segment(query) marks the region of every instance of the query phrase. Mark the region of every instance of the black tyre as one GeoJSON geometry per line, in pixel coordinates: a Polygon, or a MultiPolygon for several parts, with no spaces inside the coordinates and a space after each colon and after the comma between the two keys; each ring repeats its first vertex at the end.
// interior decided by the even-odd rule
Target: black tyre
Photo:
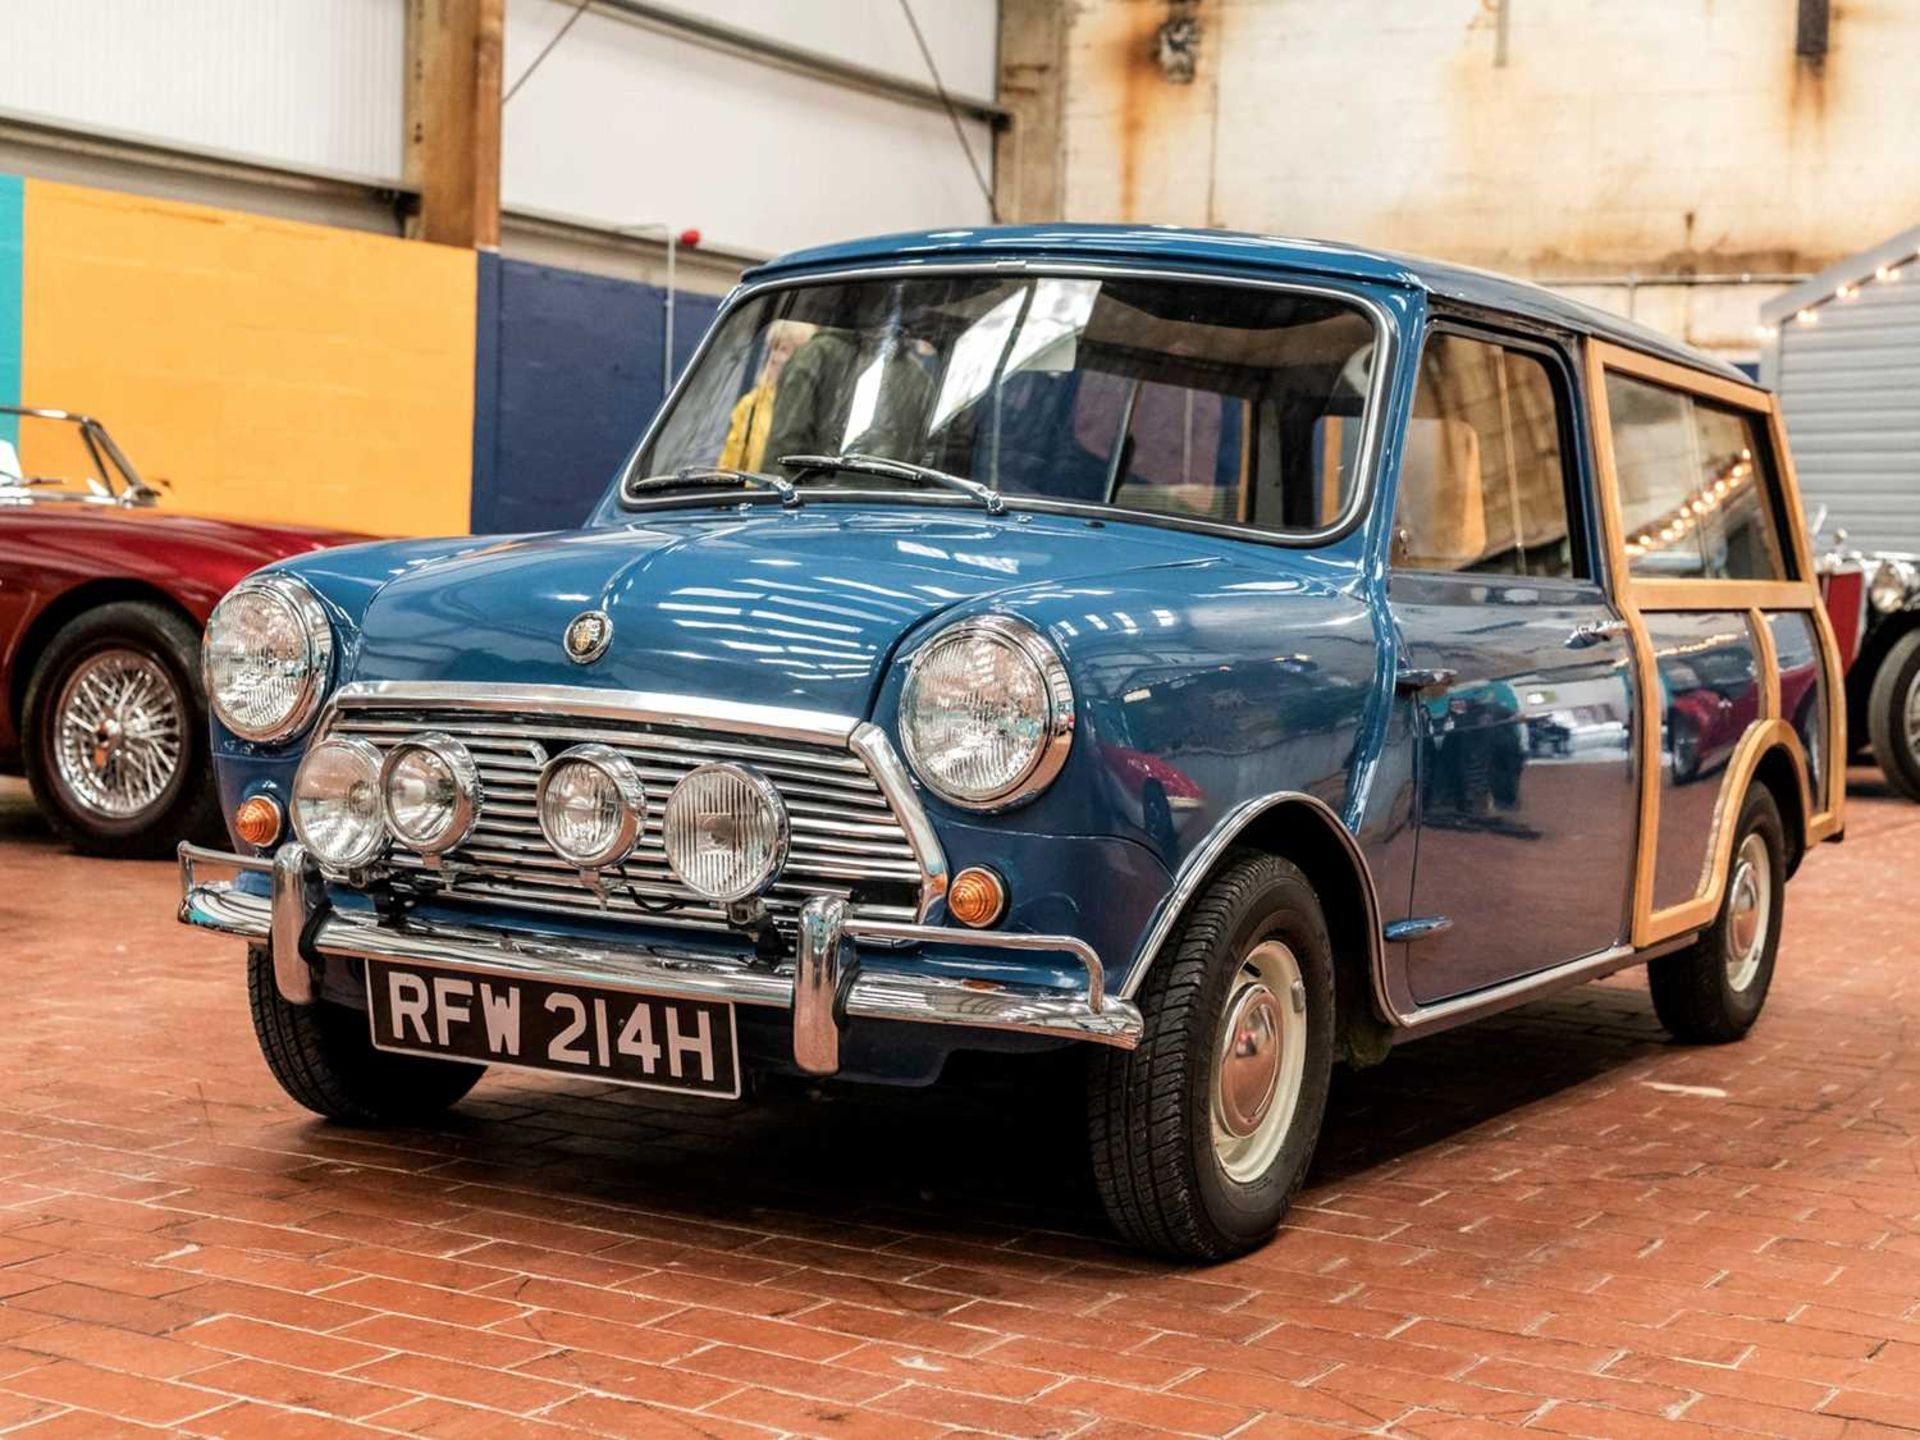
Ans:
{"type": "Polygon", "coordinates": [[[1920,801],[1920,628],[1897,640],[1876,670],[1868,701],[1869,732],[1874,757],[1890,783],[1909,799],[1920,801]]]}
{"type": "Polygon", "coordinates": [[[322,1001],[308,1005],[290,1005],[277,991],[270,952],[254,947],[248,955],[248,986],[253,1023],[264,1058],[276,1080],[293,1100],[324,1118],[361,1125],[411,1124],[429,1121],[463,1098],[485,1072],[484,1066],[387,1053],[373,1047],[364,1013],[322,1001]]]}
{"type": "Polygon", "coordinates": [[[27,684],[22,714],[23,759],[32,793],[57,834],[83,853],[113,857],[154,857],[168,855],[181,838],[215,842],[222,832],[208,752],[207,716],[198,681],[199,636],[187,621],[159,604],[117,601],[82,613],[57,633],[40,657],[27,684]]]}
{"type": "Polygon", "coordinates": [[[1168,941],[1137,997],[1146,1025],[1139,1047],[1131,1052],[1101,1049],[1092,1055],[1089,1079],[1089,1130],[1096,1183],[1112,1223],[1130,1242],[1157,1253],[1188,1260],[1218,1260],[1258,1245],[1274,1232],[1305,1175],[1323,1118],[1333,1058],[1335,1027],[1332,951],[1318,897],[1296,866],[1266,854],[1233,851],[1168,941]]]}
{"type": "Polygon", "coordinates": [[[1650,990],[1658,1018],[1676,1039],[1693,1044],[1727,1043],[1743,1038],[1762,1011],[1774,972],[1783,908],[1786,875],[1784,827],[1775,801],[1767,786],[1754,784],[1745,798],[1736,832],[1722,907],[1712,926],[1685,950],[1652,961],[1648,968],[1650,990]]]}

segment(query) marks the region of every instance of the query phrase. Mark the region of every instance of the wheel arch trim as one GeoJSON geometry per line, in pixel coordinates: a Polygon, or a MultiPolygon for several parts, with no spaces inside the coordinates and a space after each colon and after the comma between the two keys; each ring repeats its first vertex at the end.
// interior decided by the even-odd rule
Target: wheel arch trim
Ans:
{"type": "Polygon", "coordinates": [[[1302,791],[1279,791],[1245,800],[1225,814],[1180,864],[1171,887],[1156,908],[1135,951],[1119,996],[1133,1000],[1178,922],[1226,852],[1255,822],[1285,809],[1294,809],[1336,842],[1342,858],[1350,870],[1364,913],[1366,960],[1372,1003],[1380,1018],[1394,1024],[1401,1023],[1385,997],[1385,945],[1377,897],[1369,867],[1357,840],[1336,811],[1324,800],[1302,791]]]}
{"type": "Polygon", "coordinates": [[[182,598],[150,580],[129,576],[106,576],[87,579],[45,597],[21,627],[12,655],[4,657],[7,682],[5,719],[19,736],[29,682],[43,654],[62,630],[91,611],[116,603],[148,603],[168,611],[198,632],[205,623],[182,598]]]}

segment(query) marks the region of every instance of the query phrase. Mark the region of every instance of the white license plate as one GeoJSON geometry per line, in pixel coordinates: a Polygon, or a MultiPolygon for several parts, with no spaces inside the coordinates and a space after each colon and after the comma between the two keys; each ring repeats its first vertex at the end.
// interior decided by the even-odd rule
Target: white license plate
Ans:
{"type": "Polygon", "coordinates": [[[633,1086],[735,1099],[741,1088],[733,1005],[727,1002],[669,998],[617,989],[368,959],[365,966],[372,1042],[381,1050],[580,1076],[633,1086]]]}

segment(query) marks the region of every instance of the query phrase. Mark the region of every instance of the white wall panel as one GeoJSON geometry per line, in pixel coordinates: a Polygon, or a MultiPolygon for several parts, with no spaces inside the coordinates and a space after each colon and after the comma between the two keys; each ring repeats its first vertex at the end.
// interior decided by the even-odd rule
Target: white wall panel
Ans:
{"type": "MultiPolygon", "coordinates": [[[[669,0],[670,7],[697,14],[702,18],[918,82],[928,83],[925,63],[901,12],[900,0],[696,0],[669,0]]],[[[941,79],[950,92],[990,100],[996,91],[997,0],[913,0],[913,12],[939,67],[941,79]]]]}
{"type": "Polygon", "coordinates": [[[404,2],[397,0],[0,0],[0,111],[301,168],[396,182],[403,165],[404,2]]]}
{"type": "MultiPolygon", "coordinates": [[[[877,231],[985,223],[988,210],[946,116],[937,110],[857,91],[683,40],[600,12],[588,11],[507,106],[504,129],[503,198],[506,205],[616,225],[655,222],[699,227],[712,245],[764,254],[877,231]]],[[[715,0],[702,14],[867,65],[925,78],[898,56],[918,54],[896,0],[825,0],[783,5],[774,0],[715,0]]],[[[950,87],[991,95],[995,12],[991,0],[919,0],[916,9],[950,87]]],[[[563,0],[508,0],[505,76],[511,85],[573,11],[563,0]]],[[[982,169],[991,164],[991,138],[984,124],[963,121],[982,169]]]]}

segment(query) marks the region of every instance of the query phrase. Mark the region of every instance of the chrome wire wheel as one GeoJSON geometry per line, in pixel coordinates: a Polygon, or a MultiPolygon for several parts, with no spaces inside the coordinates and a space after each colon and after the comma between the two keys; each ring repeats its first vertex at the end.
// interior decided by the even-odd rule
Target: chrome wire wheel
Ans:
{"type": "Polygon", "coordinates": [[[1728,983],[1735,993],[1746,991],[1758,976],[1765,953],[1773,903],[1772,864],[1766,838],[1758,833],[1749,833],[1740,845],[1729,882],[1725,961],[1728,983]]]}
{"type": "Polygon", "coordinates": [[[1307,1049],[1306,991],[1295,952],[1277,939],[1257,944],[1244,959],[1231,987],[1215,1049],[1211,1089],[1212,1137],[1215,1154],[1225,1174],[1243,1185],[1257,1181],[1271,1168],[1286,1138],[1299,1103],[1307,1049]]]}
{"type": "Polygon", "coordinates": [[[186,702],[168,670],[158,660],[133,649],[117,647],[99,650],[79,661],[62,687],[54,708],[53,756],[59,779],[76,809],[109,821],[136,818],[165,800],[180,770],[186,749],[186,702]]]}
{"type": "Polygon", "coordinates": [[[1917,671],[1909,685],[1904,705],[1904,727],[1909,753],[1920,759],[1920,671],[1917,671]]]}

